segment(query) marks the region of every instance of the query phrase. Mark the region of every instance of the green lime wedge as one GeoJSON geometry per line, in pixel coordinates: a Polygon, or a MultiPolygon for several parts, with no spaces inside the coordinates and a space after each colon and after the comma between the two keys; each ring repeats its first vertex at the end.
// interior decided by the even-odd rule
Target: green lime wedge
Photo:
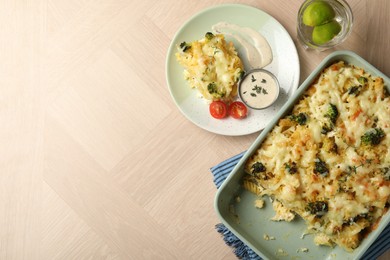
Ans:
{"type": "Polygon", "coordinates": [[[327,3],[323,1],[315,1],[308,5],[306,9],[304,10],[302,18],[304,24],[308,26],[315,26],[323,24],[330,21],[331,20],[335,17],[335,12],[333,8],[327,3]]]}
{"type": "Polygon", "coordinates": [[[341,30],[341,25],[336,21],[334,20],[330,22],[322,25],[315,26],[312,33],[312,41],[316,44],[321,45],[326,43],[333,39],[341,30]]]}

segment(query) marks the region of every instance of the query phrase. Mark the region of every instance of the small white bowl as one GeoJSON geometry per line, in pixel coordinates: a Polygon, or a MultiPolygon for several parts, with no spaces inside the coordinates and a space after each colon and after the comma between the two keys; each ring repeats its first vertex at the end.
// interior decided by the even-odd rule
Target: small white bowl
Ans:
{"type": "Polygon", "coordinates": [[[248,71],[240,81],[238,87],[238,93],[241,100],[249,107],[253,109],[259,110],[267,108],[274,104],[277,99],[279,95],[280,90],[280,86],[278,81],[276,77],[270,72],[266,70],[262,69],[255,69],[248,71]]]}

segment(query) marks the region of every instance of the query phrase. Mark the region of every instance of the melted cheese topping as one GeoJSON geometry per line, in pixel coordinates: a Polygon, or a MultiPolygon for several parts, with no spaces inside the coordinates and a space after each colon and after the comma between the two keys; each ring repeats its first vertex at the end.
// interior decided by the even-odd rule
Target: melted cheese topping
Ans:
{"type": "Polygon", "coordinates": [[[382,78],[375,78],[362,69],[340,61],[325,69],[318,78],[306,91],[289,115],[281,119],[268,135],[259,148],[246,163],[246,174],[244,178],[245,187],[258,186],[250,189],[262,195],[273,196],[276,215],[273,219],[291,221],[291,214],[298,214],[307,222],[309,232],[315,233],[315,243],[323,245],[339,245],[350,251],[358,247],[365,234],[373,229],[388,207],[390,192],[390,99],[382,78]],[[379,134],[376,141],[368,144],[364,136],[375,131],[379,134]]]}
{"type": "Polygon", "coordinates": [[[205,99],[209,101],[217,100],[230,101],[234,99],[237,95],[237,82],[243,74],[243,65],[238,55],[232,42],[227,43],[223,34],[212,35],[210,32],[209,36],[190,43],[183,43],[179,46],[176,55],[178,62],[185,68],[184,73],[184,77],[192,88],[196,88],[205,99]]]}

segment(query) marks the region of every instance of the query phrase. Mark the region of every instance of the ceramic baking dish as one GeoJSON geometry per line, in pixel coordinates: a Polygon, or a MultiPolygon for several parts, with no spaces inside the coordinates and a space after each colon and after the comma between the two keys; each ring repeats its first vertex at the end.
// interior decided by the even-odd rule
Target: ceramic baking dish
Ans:
{"type": "Polygon", "coordinates": [[[312,235],[304,235],[306,228],[304,221],[298,217],[291,222],[274,222],[269,220],[275,214],[270,203],[266,203],[266,207],[260,210],[254,207],[254,202],[257,196],[242,188],[242,178],[244,174],[244,165],[246,160],[257,150],[259,146],[281,117],[288,113],[304,92],[322,71],[327,67],[333,63],[340,60],[353,64],[364,69],[374,76],[379,76],[384,79],[386,87],[390,92],[390,82],[389,78],[355,53],[348,51],[336,51],[324,59],[319,65],[301,85],[293,96],[281,109],[248,149],[231,173],[221,186],[218,191],[215,198],[215,208],[217,213],[223,224],[227,227],[239,238],[256,252],[260,256],[265,259],[359,259],[374,241],[390,221],[390,212],[383,216],[376,230],[370,233],[362,242],[360,246],[351,253],[347,252],[339,246],[333,247],[318,246],[314,244],[312,235]],[[271,240],[264,239],[264,235],[276,238],[271,240]]]}

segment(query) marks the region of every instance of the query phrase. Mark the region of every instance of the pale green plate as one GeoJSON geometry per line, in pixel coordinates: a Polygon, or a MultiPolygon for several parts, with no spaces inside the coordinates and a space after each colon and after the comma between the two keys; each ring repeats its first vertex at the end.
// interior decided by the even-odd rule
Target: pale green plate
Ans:
{"type": "Polygon", "coordinates": [[[255,209],[254,202],[257,197],[242,188],[242,178],[244,174],[244,163],[256,150],[281,117],[288,113],[304,92],[321,72],[325,68],[336,61],[343,60],[347,62],[363,68],[374,76],[379,76],[383,78],[388,90],[390,91],[390,79],[359,56],[352,52],[348,51],[336,51],[323,60],[319,65],[301,85],[296,92],[266,127],[246,152],[228,177],[223,183],[216,194],[215,203],[215,209],[222,222],[226,226],[238,237],[255,251],[259,255],[265,259],[327,259],[331,260],[335,259],[346,260],[359,259],[374,241],[390,221],[390,211],[384,216],[375,231],[371,232],[368,237],[364,239],[362,243],[353,253],[349,253],[339,247],[332,248],[323,246],[315,246],[312,235],[308,235],[302,238],[306,228],[303,220],[299,218],[291,222],[274,222],[269,219],[275,215],[271,204],[267,201],[264,209],[255,209]],[[275,237],[277,239],[268,241],[262,238],[264,234],[275,237]],[[288,256],[281,256],[277,254],[279,248],[286,252],[288,256]],[[303,252],[299,250],[302,248],[308,248],[309,252],[303,252]],[[240,203],[235,199],[240,197],[240,203]]]}
{"type": "MultiPolygon", "coordinates": [[[[295,46],[289,34],[278,21],[263,11],[253,7],[237,4],[225,4],[212,7],[202,11],[191,18],[184,24],[176,34],[168,50],[166,62],[166,74],[167,82],[172,98],[180,110],[191,122],[200,127],[211,132],[224,135],[236,136],[249,134],[262,130],[270,121],[298,87],[300,71],[299,60],[295,46]],[[281,93],[278,99],[274,105],[264,110],[250,110],[247,118],[243,120],[237,120],[230,117],[222,120],[216,120],[209,115],[208,104],[203,100],[199,98],[197,90],[190,88],[187,84],[183,77],[183,69],[176,60],[175,55],[177,45],[184,41],[189,42],[203,38],[206,32],[211,31],[212,25],[222,21],[238,25],[244,27],[249,27],[258,31],[266,38],[270,45],[273,53],[273,62],[264,68],[271,72],[277,77],[281,87],[281,93]]],[[[235,45],[241,58],[246,62],[242,46],[236,41],[230,37],[226,37],[227,41],[232,41],[235,45]]]]}

